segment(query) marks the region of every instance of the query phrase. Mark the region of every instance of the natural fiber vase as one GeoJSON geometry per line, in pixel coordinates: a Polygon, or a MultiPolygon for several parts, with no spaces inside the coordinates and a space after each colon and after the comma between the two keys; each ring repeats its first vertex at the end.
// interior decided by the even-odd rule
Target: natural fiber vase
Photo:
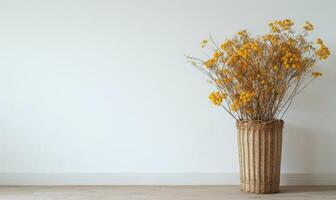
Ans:
{"type": "Polygon", "coordinates": [[[281,155],[282,145],[282,131],[284,122],[281,120],[276,120],[265,122],[255,121],[237,121],[238,137],[239,160],[240,166],[240,188],[242,192],[265,193],[274,193],[279,192],[280,178],[281,155]]]}

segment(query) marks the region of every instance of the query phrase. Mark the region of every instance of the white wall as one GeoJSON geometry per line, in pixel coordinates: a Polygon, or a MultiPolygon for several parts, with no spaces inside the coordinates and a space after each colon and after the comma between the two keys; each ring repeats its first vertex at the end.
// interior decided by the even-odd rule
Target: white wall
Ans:
{"type": "Polygon", "coordinates": [[[227,1],[219,0],[195,1],[189,0],[159,1],[151,0],[137,1],[113,0],[109,1],[95,0],[88,1],[70,0],[45,1],[31,0],[0,0],[0,173],[32,172],[37,173],[70,173],[123,172],[127,173],[144,172],[180,173],[187,172],[224,172],[233,173],[238,172],[237,148],[234,121],[222,110],[210,105],[207,96],[212,89],[198,71],[187,63],[184,55],[202,55],[198,42],[211,34],[220,42],[244,27],[254,33],[264,33],[270,20],[282,18],[290,18],[300,25],[307,19],[317,26],[313,36],[321,36],[332,50],[332,56],[319,67],[325,75],[314,83],[297,99],[286,118],[282,169],[284,173],[336,173],[336,127],[336,97],[334,93],[336,80],[335,56],[336,48],[336,29],[334,25],[336,2],[331,0],[317,1],[268,0],[252,1],[227,1]]]}

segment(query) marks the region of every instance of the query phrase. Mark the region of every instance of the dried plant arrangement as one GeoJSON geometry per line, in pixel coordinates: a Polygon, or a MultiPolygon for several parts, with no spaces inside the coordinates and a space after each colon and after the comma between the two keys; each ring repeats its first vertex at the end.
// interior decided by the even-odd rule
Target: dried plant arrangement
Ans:
{"type": "Polygon", "coordinates": [[[310,33],[314,28],[310,22],[305,22],[302,31],[298,33],[293,29],[294,23],[288,19],[269,22],[270,32],[261,36],[254,36],[245,30],[240,31],[219,45],[215,43],[213,39],[201,41],[201,48],[207,48],[211,56],[205,59],[187,57],[190,63],[207,76],[211,84],[215,86],[216,90],[210,94],[209,98],[214,105],[223,107],[236,120],[240,171],[240,188],[243,192],[266,193],[275,193],[279,191],[281,162],[282,140],[282,135],[284,123],[282,119],[296,96],[302,92],[313,80],[323,74],[315,70],[317,62],[328,58],[330,51],[319,37],[315,42],[308,39],[310,33]]]}

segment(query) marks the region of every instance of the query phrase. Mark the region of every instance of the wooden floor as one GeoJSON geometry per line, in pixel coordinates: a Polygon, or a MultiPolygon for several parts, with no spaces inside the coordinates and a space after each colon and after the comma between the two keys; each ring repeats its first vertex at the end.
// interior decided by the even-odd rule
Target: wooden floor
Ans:
{"type": "Polygon", "coordinates": [[[269,199],[272,200],[315,200],[319,199],[328,200],[336,200],[336,187],[282,187],[280,193],[270,195],[270,194],[262,195],[241,193],[238,186],[45,186],[41,187],[35,186],[0,186],[0,200],[226,200],[224,199],[233,200],[269,199]]]}

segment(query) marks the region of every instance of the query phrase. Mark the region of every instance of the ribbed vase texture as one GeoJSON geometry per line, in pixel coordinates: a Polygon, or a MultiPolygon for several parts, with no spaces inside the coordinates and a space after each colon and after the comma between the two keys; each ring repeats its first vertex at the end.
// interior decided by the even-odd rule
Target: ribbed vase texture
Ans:
{"type": "Polygon", "coordinates": [[[242,192],[265,193],[274,193],[279,192],[280,178],[281,155],[282,147],[282,131],[284,122],[281,120],[276,120],[267,122],[251,121],[237,121],[238,137],[239,162],[240,166],[240,188],[242,192]]]}

